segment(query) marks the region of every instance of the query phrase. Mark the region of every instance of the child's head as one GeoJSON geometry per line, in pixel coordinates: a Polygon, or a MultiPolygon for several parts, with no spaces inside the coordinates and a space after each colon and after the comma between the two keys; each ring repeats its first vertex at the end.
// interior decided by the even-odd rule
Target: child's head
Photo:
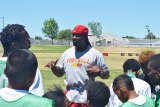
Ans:
{"type": "Polygon", "coordinates": [[[63,91],[60,87],[56,86],[54,86],[54,89],[47,92],[43,95],[43,97],[54,100],[55,102],[55,107],[69,107],[69,102],[63,91]]]}
{"type": "Polygon", "coordinates": [[[127,101],[128,101],[129,97],[129,92],[134,90],[134,86],[132,81],[130,77],[125,74],[121,75],[115,78],[113,82],[113,87],[112,85],[114,93],[118,96],[119,100],[123,102],[123,103],[127,101]]]}
{"type": "Polygon", "coordinates": [[[12,51],[16,49],[29,49],[30,47],[29,35],[27,31],[26,31],[24,26],[23,25],[15,24],[8,24],[2,31],[0,34],[1,38],[1,42],[4,49],[4,53],[7,54],[8,54],[12,51]]]}
{"type": "Polygon", "coordinates": [[[147,67],[149,58],[153,56],[154,54],[155,56],[155,52],[154,52],[150,50],[146,50],[148,51],[143,51],[139,56],[139,62],[141,66],[143,72],[147,77],[148,72],[147,71],[147,67]]]}
{"type": "Polygon", "coordinates": [[[97,81],[95,82],[91,82],[91,84],[89,84],[88,89],[87,98],[88,102],[88,106],[91,107],[105,107],[105,105],[109,102],[110,92],[108,86],[106,86],[103,82],[97,81]]]}
{"type": "Polygon", "coordinates": [[[138,75],[140,69],[140,65],[138,61],[134,59],[129,59],[125,61],[123,65],[123,70],[126,75],[128,72],[131,72],[135,74],[135,76],[139,76],[138,75]]]}
{"type": "Polygon", "coordinates": [[[14,51],[12,51],[7,60],[5,73],[8,78],[9,82],[9,87],[14,89],[27,90],[28,90],[31,84],[33,83],[37,68],[38,65],[36,57],[33,53],[28,50],[23,49],[19,49],[14,51]]]}
{"type": "Polygon", "coordinates": [[[160,85],[160,54],[155,54],[157,55],[154,55],[149,59],[147,68],[148,70],[148,75],[150,80],[153,85],[160,85]]]}

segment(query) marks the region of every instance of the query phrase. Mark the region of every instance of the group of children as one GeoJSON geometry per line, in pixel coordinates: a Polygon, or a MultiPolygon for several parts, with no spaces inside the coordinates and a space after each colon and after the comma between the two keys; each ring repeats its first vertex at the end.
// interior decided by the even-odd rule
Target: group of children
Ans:
{"type": "MultiPolygon", "coordinates": [[[[1,42],[4,49],[3,57],[0,60],[0,89],[0,103],[0,107],[69,107],[69,102],[63,90],[59,86],[55,86],[54,89],[44,93],[42,77],[39,69],[38,68],[38,64],[36,56],[28,50],[30,46],[29,36],[23,25],[13,24],[11,25],[7,25],[0,34],[1,36],[1,42]]],[[[109,89],[104,83],[99,81],[91,82],[86,86],[87,94],[87,103],[88,107],[105,107],[108,103],[108,107],[160,107],[160,93],[159,88],[157,88],[160,83],[160,54],[156,54],[151,51],[147,51],[141,53],[139,57],[139,61],[133,59],[129,59],[124,62],[123,67],[123,74],[118,76],[114,79],[113,83],[109,89]],[[142,68],[143,74],[139,74],[141,68],[142,68]]]]}
{"type": "MultiPolygon", "coordinates": [[[[28,49],[31,47],[29,39],[30,38],[28,33],[23,25],[15,24],[8,24],[3,30],[0,34],[1,38],[1,42],[4,50],[3,55],[0,59],[0,70],[1,68],[0,75],[0,107],[67,107],[69,106],[69,102],[64,92],[60,87],[56,86],[55,85],[54,89],[49,91],[45,93],[44,92],[42,77],[39,69],[38,68],[38,64],[36,56],[30,51],[28,49]]],[[[88,85],[88,105],[90,105],[90,107],[95,107],[93,106],[98,104],[102,105],[106,105],[108,101],[107,97],[110,97],[110,94],[109,89],[104,83],[100,82],[92,82],[92,83],[88,85]],[[103,94],[100,93],[103,91],[103,94]],[[99,96],[97,99],[97,95],[99,96]],[[95,92],[93,91],[98,90],[95,92]]]]}
{"type": "Polygon", "coordinates": [[[0,91],[0,106],[3,107],[50,107],[54,107],[55,106],[55,102],[54,100],[50,100],[46,98],[40,97],[45,94],[44,93],[43,83],[41,73],[39,69],[38,68],[38,64],[36,56],[31,52],[28,50],[30,47],[29,35],[24,26],[17,24],[8,24],[3,30],[0,34],[0,37],[3,48],[4,49],[2,57],[0,59],[0,69],[1,67],[0,76],[0,89],[1,87],[0,91]]]}
{"type": "Polygon", "coordinates": [[[159,89],[160,81],[159,83],[160,79],[160,54],[156,54],[152,51],[143,51],[139,56],[139,61],[138,61],[134,59],[129,59],[124,62],[123,67],[124,74],[120,75],[114,79],[113,83],[110,88],[111,96],[109,99],[108,107],[160,107],[160,87],[159,89]],[[143,73],[141,74],[139,74],[140,68],[142,68],[143,73]]]}
{"type": "MultiPolygon", "coordinates": [[[[69,102],[61,88],[57,86],[54,87],[54,89],[47,92],[41,97],[34,94],[34,95],[29,92],[29,88],[33,83],[35,77],[38,64],[36,57],[33,53],[28,50],[24,49],[17,49],[10,53],[10,54],[7,59],[5,71],[4,72],[9,81],[7,87],[0,90],[0,106],[5,107],[69,107],[69,102]]],[[[106,105],[110,96],[109,88],[104,84],[104,83],[96,81],[98,82],[92,82],[92,83],[88,85],[88,96],[87,94],[88,100],[88,105],[90,105],[90,107],[97,107],[106,105]],[[96,106],[93,105],[98,105],[96,106]]]]}

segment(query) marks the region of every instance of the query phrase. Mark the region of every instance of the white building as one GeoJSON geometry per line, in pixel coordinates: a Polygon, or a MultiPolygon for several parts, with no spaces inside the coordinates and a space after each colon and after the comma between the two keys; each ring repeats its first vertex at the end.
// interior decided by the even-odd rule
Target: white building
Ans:
{"type": "Polygon", "coordinates": [[[116,35],[110,34],[102,34],[100,37],[100,43],[99,40],[97,37],[98,36],[89,36],[89,40],[92,45],[96,45],[107,46],[120,46],[125,45],[129,43],[128,39],[123,38],[115,36],[116,35]]]}

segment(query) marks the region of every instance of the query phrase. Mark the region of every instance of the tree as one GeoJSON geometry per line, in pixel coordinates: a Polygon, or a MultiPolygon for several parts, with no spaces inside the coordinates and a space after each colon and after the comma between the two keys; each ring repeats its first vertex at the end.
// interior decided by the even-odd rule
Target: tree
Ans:
{"type": "Polygon", "coordinates": [[[124,37],[121,38],[133,39],[137,39],[133,36],[126,36],[124,37]]]}
{"type": "Polygon", "coordinates": [[[35,40],[41,40],[44,39],[40,36],[35,36],[35,40]]]}
{"type": "Polygon", "coordinates": [[[71,34],[72,30],[70,29],[64,29],[66,30],[61,30],[58,35],[57,37],[58,39],[71,40],[72,36],[72,32],[71,34]]]}
{"type": "Polygon", "coordinates": [[[43,24],[42,31],[45,35],[45,37],[47,37],[51,39],[52,41],[52,46],[53,44],[53,38],[54,40],[57,36],[59,29],[57,22],[52,18],[48,19],[50,20],[45,20],[45,22],[43,24]]]}
{"type": "Polygon", "coordinates": [[[146,24],[146,28],[148,33],[145,37],[144,39],[151,39],[149,40],[153,39],[156,39],[156,37],[151,31],[148,24],[147,26],[146,24]]]}
{"type": "Polygon", "coordinates": [[[102,33],[102,27],[100,22],[90,22],[89,21],[88,26],[90,29],[92,34],[97,36],[97,37],[100,41],[100,36],[102,33]]]}
{"type": "Polygon", "coordinates": [[[144,39],[156,39],[157,37],[151,32],[149,32],[145,37],[144,39]]]}

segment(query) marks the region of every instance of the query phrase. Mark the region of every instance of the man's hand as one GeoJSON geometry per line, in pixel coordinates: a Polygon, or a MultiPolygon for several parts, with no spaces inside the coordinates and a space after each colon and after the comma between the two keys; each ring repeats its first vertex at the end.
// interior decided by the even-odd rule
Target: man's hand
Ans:
{"type": "Polygon", "coordinates": [[[48,62],[49,63],[44,66],[50,68],[50,69],[55,67],[58,61],[58,58],[56,61],[52,61],[48,62]]]}
{"type": "Polygon", "coordinates": [[[92,66],[92,65],[88,67],[87,71],[87,75],[90,77],[94,77],[99,76],[101,72],[99,67],[97,66],[92,66]]]}

